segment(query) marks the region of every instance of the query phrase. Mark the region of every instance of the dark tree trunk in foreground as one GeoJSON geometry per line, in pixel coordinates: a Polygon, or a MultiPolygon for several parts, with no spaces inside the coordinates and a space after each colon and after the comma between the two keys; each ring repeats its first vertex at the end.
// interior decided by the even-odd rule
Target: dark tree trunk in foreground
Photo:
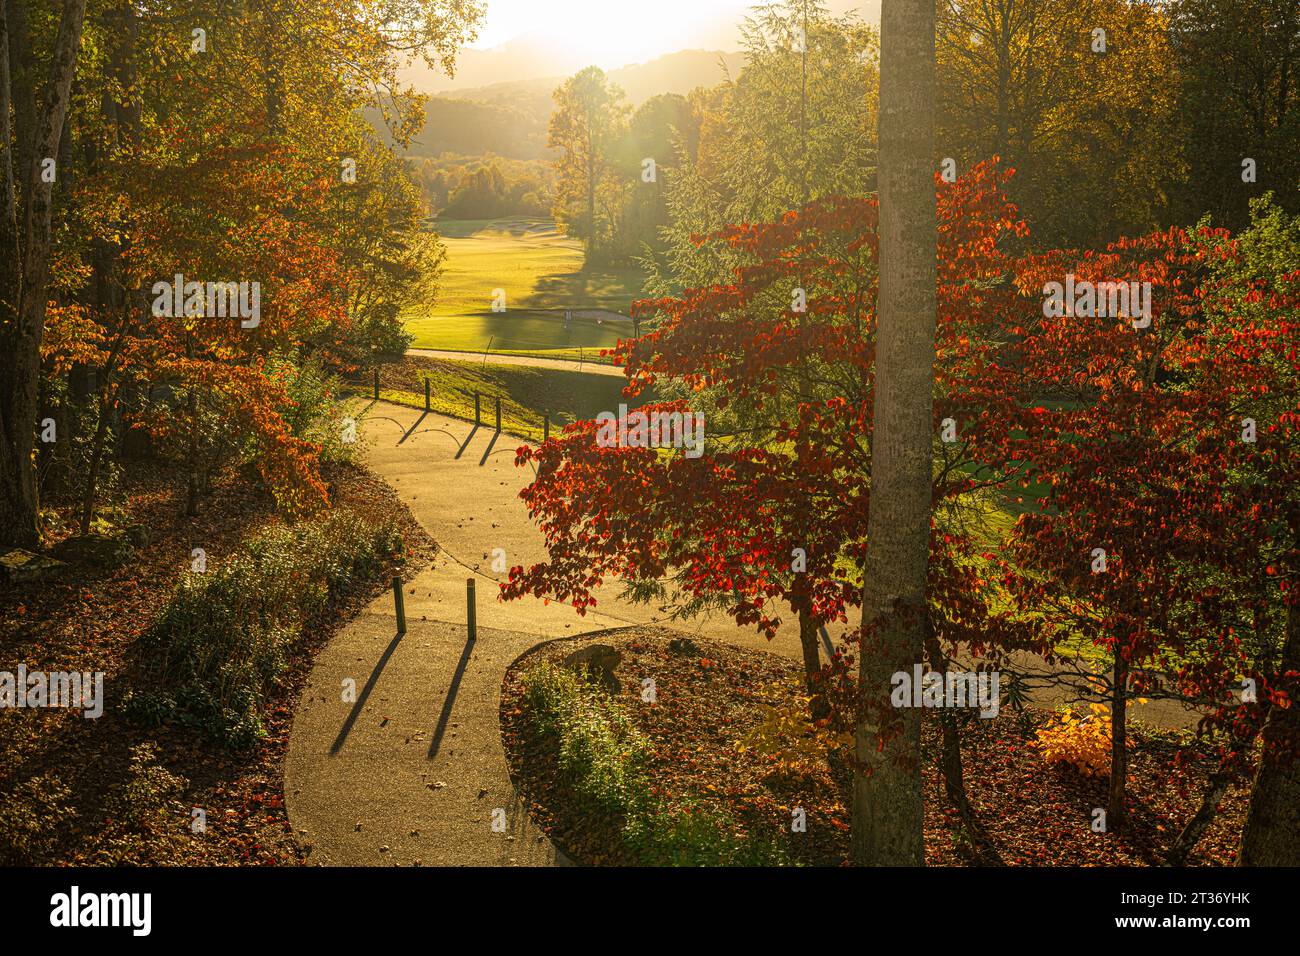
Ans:
{"type": "MultiPolygon", "coordinates": [[[[975,817],[964,786],[964,771],[960,747],[961,737],[954,709],[941,708],[938,714],[941,726],[943,748],[942,755],[942,768],[946,793],[951,804],[958,810],[965,825],[973,831],[976,827],[975,817]]],[[[940,643],[932,628],[927,626],[925,637],[926,652],[932,671],[946,675],[948,668],[948,661],[942,651],[940,643]]]]}
{"type": "MultiPolygon", "coordinates": [[[[1273,706],[1263,731],[1265,750],[1255,779],[1243,833],[1238,863],[1243,866],[1300,866],[1300,762],[1295,752],[1300,745],[1300,702],[1292,701],[1288,708],[1273,706]]],[[[1280,668],[1282,672],[1300,671],[1300,604],[1288,607],[1287,630],[1280,668]]]]}
{"type": "Polygon", "coordinates": [[[932,0],[884,0],[882,7],[879,130],[880,269],[874,427],[863,621],[870,630],[864,637],[860,670],[863,714],[856,733],[857,770],[852,809],[852,859],[856,865],[922,865],[923,851],[919,708],[890,709],[891,676],[922,661],[931,495],[931,455],[936,317],[936,201],[934,181],[935,6],[932,0]]]}
{"type": "Polygon", "coordinates": [[[40,351],[46,313],[54,182],[43,181],[43,159],[58,157],[78,55],[86,0],[64,0],[43,100],[38,112],[32,101],[30,75],[34,60],[22,38],[26,33],[26,7],[22,0],[5,0],[3,73],[0,77],[0,102],[6,107],[0,129],[3,133],[4,203],[0,226],[0,353],[5,357],[0,364],[0,543],[35,547],[39,542],[39,506],[33,455],[38,409],[40,351]],[[9,134],[9,103],[17,120],[14,136],[9,134]],[[18,207],[18,183],[22,189],[21,216],[18,207]]]}
{"type": "Polygon", "coordinates": [[[810,707],[811,716],[816,720],[824,718],[828,712],[825,698],[818,685],[821,669],[818,635],[820,622],[807,611],[802,611],[798,614],[800,629],[800,640],[805,673],[805,688],[812,699],[810,707]]]}
{"type": "Polygon", "coordinates": [[[1111,766],[1108,789],[1107,828],[1110,832],[1124,829],[1126,821],[1125,799],[1128,761],[1127,740],[1127,691],[1129,679],[1129,665],[1117,652],[1113,672],[1113,682],[1111,698],[1111,766]]]}

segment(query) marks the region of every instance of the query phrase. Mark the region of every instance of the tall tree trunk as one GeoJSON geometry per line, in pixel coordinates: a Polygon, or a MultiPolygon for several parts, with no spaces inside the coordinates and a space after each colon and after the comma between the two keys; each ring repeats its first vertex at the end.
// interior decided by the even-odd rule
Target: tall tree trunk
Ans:
{"type": "MultiPolygon", "coordinates": [[[[44,328],[50,256],[53,183],[42,181],[42,159],[58,156],[70,99],[85,12],[85,0],[64,0],[44,98],[34,131],[34,140],[24,178],[21,225],[14,235],[6,224],[0,259],[14,257],[18,272],[8,266],[0,276],[0,348],[7,360],[0,364],[0,542],[33,547],[39,543],[37,482],[33,465],[41,344],[44,328]]],[[[14,112],[18,118],[19,155],[23,156],[23,104],[15,101],[14,112]]],[[[12,44],[7,58],[10,71],[1,81],[8,89],[14,69],[12,44]]],[[[22,6],[12,2],[7,13],[22,6]]]]}
{"type": "Polygon", "coordinates": [[[82,496],[82,511],[80,521],[80,534],[88,535],[94,515],[94,507],[99,473],[102,462],[108,434],[109,411],[116,388],[105,384],[98,406],[98,420],[82,496]]]}
{"type": "MultiPolygon", "coordinates": [[[[1263,730],[1264,749],[1253,787],[1243,833],[1238,863],[1243,866],[1300,866],[1300,758],[1295,754],[1300,745],[1300,702],[1293,700],[1288,708],[1273,706],[1263,730]]],[[[1281,672],[1300,671],[1300,605],[1293,604],[1288,607],[1286,634],[1280,667],[1281,672]]]]}
{"type": "MultiPolygon", "coordinates": [[[[0,0],[0,164],[0,201],[3,220],[0,224],[0,239],[4,242],[0,249],[7,253],[17,250],[16,192],[10,118],[13,101],[11,78],[12,71],[9,53],[10,35],[6,0],[0,0]]],[[[6,260],[0,267],[4,270],[5,282],[0,288],[0,292],[9,293],[9,274],[13,268],[13,262],[6,260]]],[[[16,309],[16,303],[10,303],[7,308],[16,309]]]]}
{"type": "Polygon", "coordinates": [[[586,151],[588,167],[586,179],[587,195],[587,224],[588,234],[587,259],[593,259],[595,255],[596,244],[595,195],[596,190],[597,160],[595,153],[594,136],[594,119],[590,106],[588,108],[586,136],[587,135],[586,151]]]}
{"type": "Polygon", "coordinates": [[[27,26],[27,0],[5,0],[7,11],[9,82],[14,121],[13,136],[15,189],[20,193],[26,188],[26,176],[35,152],[37,121],[36,108],[37,64],[27,26]]]}
{"type": "MultiPolygon", "coordinates": [[[[0,147],[3,151],[3,216],[0,220],[0,344],[7,348],[17,343],[22,293],[22,242],[17,216],[19,191],[26,171],[24,121],[28,117],[25,61],[30,59],[25,41],[23,4],[0,0],[0,113],[0,147]],[[10,126],[11,107],[14,113],[15,127],[10,126]]],[[[23,431],[12,404],[17,369],[6,362],[0,364],[0,544],[34,545],[36,519],[35,484],[31,472],[31,427],[35,425],[32,415],[23,431]]]]}
{"type": "Polygon", "coordinates": [[[1108,794],[1107,819],[1107,829],[1114,831],[1122,829],[1126,821],[1125,803],[1128,760],[1126,725],[1127,690],[1129,674],[1129,666],[1117,649],[1113,672],[1113,681],[1111,697],[1111,765],[1108,794]]]}
{"type": "MultiPolygon", "coordinates": [[[[198,516],[199,483],[198,479],[199,459],[199,412],[197,400],[197,383],[191,382],[188,392],[187,405],[189,421],[188,449],[186,458],[187,476],[186,508],[185,513],[188,517],[198,516]]],[[[192,360],[194,356],[193,341],[191,336],[187,335],[186,352],[187,359],[192,360]]]]}
{"type": "Polygon", "coordinates": [[[1001,8],[998,25],[998,41],[996,45],[997,74],[996,79],[996,109],[995,140],[993,154],[1001,157],[1004,161],[1008,159],[1009,149],[1011,82],[1011,66],[1013,37],[1010,22],[1011,11],[1008,5],[1001,8]]]}
{"type": "Polygon", "coordinates": [[[282,68],[282,53],[277,45],[284,28],[282,14],[275,2],[264,4],[262,11],[261,47],[260,52],[264,77],[264,106],[269,137],[276,142],[284,136],[285,89],[282,68]]]}
{"type": "MultiPolygon", "coordinates": [[[[942,769],[945,785],[945,790],[950,802],[957,810],[968,829],[976,829],[976,820],[964,786],[964,773],[960,745],[960,735],[955,712],[950,708],[945,707],[938,710],[942,734],[942,769]]],[[[945,675],[945,682],[948,668],[948,661],[942,650],[939,640],[932,627],[927,625],[925,635],[926,652],[932,671],[945,675]]]]}
{"type": "Polygon", "coordinates": [[[93,517],[98,478],[106,448],[110,417],[120,388],[113,381],[120,352],[124,345],[131,321],[131,298],[127,296],[124,303],[122,319],[109,354],[100,371],[100,391],[97,424],[82,498],[81,535],[88,534],[93,517]]]}
{"type": "Polygon", "coordinates": [[[817,720],[824,718],[828,712],[825,696],[821,693],[818,684],[821,668],[818,640],[819,621],[808,611],[799,611],[800,638],[805,674],[805,688],[812,699],[810,708],[812,719],[817,720]]]}
{"type": "Polygon", "coordinates": [[[882,0],[879,136],[880,270],[874,424],[863,613],[864,633],[860,669],[862,716],[856,731],[857,768],[853,796],[852,859],[857,865],[920,865],[924,862],[919,708],[890,712],[891,676],[922,661],[930,519],[936,303],[936,201],[934,179],[935,5],[932,0],[882,0]]]}

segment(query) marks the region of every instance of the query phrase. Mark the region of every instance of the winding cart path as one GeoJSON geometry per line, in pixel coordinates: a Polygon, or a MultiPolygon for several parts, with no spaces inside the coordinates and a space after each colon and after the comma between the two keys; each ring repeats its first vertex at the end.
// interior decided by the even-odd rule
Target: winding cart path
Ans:
{"type": "MultiPolygon", "coordinates": [[[[531,821],[509,778],[499,727],[500,684],[515,658],[542,641],[634,625],[663,624],[661,611],[618,599],[616,584],[601,593],[597,611],[582,618],[569,606],[532,599],[503,603],[495,599],[500,575],[491,571],[494,548],[505,550],[507,566],[544,559],[543,540],[517,496],[534,472],[514,465],[515,450],[524,439],[408,407],[379,402],[367,404],[361,432],[367,464],[398,492],[440,547],[436,561],[405,586],[406,633],[398,634],[392,594],[381,595],[334,637],[318,657],[295,714],[285,771],[289,820],[315,863],[332,865],[558,865],[567,862],[531,821]],[[467,576],[476,579],[478,640],[469,643],[465,617],[467,576]]],[[[676,626],[685,632],[800,659],[797,627],[787,623],[771,643],[717,616],[676,626]]],[[[1175,706],[1151,704],[1138,717],[1161,727],[1194,726],[1195,716],[1175,706]]],[[[1055,702],[1047,695],[1035,702],[1048,706],[1055,702]]]]}

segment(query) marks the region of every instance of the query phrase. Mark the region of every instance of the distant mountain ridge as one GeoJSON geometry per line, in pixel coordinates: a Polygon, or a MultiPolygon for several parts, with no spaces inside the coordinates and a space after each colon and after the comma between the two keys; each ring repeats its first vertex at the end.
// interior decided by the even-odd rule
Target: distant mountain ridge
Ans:
{"type": "MultiPolygon", "coordinates": [[[[400,79],[424,94],[461,96],[491,85],[528,81],[548,81],[569,76],[590,63],[602,61],[591,45],[592,37],[582,38],[584,31],[566,32],[560,23],[548,30],[531,30],[490,48],[465,47],[456,54],[456,72],[451,78],[419,61],[400,71],[400,79]]],[[[739,22],[768,0],[748,0],[694,20],[690,30],[669,43],[664,49],[680,51],[606,70],[614,75],[649,67],[683,56],[716,56],[705,51],[736,49],[740,41],[739,22]]],[[[867,23],[879,23],[880,0],[823,0],[833,15],[853,11],[867,23]]],[[[658,92],[685,92],[697,85],[718,82],[713,76],[687,76],[685,83],[672,89],[651,89],[644,96],[632,90],[639,85],[629,80],[628,96],[638,101],[658,92]]],[[[652,9],[645,10],[647,17],[656,15],[652,9]]],[[[740,56],[730,52],[727,57],[740,56]]]]}
{"type": "MultiPolygon", "coordinates": [[[[432,96],[427,104],[424,127],[411,144],[408,155],[437,157],[447,152],[470,156],[490,153],[515,159],[537,159],[546,156],[547,125],[554,106],[553,93],[570,73],[496,82],[478,87],[446,91],[432,96]]],[[[670,93],[685,94],[696,87],[716,85],[738,74],[744,63],[744,54],[699,50],[683,50],[643,63],[608,71],[610,77],[623,91],[634,108],[655,95],[670,93]]]]}
{"type": "MultiPolygon", "coordinates": [[[[667,93],[685,94],[696,87],[716,85],[739,72],[744,63],[744,53],[698,50],[681,50],[648,62],[606,71],[611,80],[621,88],[634,108],[655,95],[667,93]]],[[[506,80],[461,90],[450,90],[437,94],[442,97],[483,102],[518,101],[537,98],[550,99],[555,89],[572,73],[515,80],[506,80]]]]}

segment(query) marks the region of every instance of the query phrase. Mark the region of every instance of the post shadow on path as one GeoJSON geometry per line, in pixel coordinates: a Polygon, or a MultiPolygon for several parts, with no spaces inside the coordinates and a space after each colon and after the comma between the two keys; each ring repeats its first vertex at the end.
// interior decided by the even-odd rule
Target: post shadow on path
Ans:
{"type": "Polygon", "coordinates": [[[406,432],[400,438],[397,443],[399,445],[403,444],[417,430],[424,420],[430,413],[428,410],[424,410],[406,432]]]}
{"type": "Polygon", "coordinates": [[[480,467],[484,465],[491,454],[501,433],[499,428],[492,436],[479,462],[480,467]]]}
{"type": "Polygon", "coordinates": [[[455,459],[459,460],[473,439],[476,433],[479,429],[480,425],[476,423],[471,430],[464,441],[456,452],[455,459]]]}
{"type": "Polygon", "coordinates": [[[406,632],[402,630],[398,630],[380,657],[338,734],[330,749],[330,755],[335,756],[340,752],[353,726],[363,710],[367,700],[389,660],[406,632]]]}
{"type": "Polygon", "coordinates": [[[438,756],[441,743],[446,731],[458,691],[477,640],[470,637],[467,629],[466,642],[447,690],[437,724],[428,750],[427,759],[432,760],[438,756]]]}

